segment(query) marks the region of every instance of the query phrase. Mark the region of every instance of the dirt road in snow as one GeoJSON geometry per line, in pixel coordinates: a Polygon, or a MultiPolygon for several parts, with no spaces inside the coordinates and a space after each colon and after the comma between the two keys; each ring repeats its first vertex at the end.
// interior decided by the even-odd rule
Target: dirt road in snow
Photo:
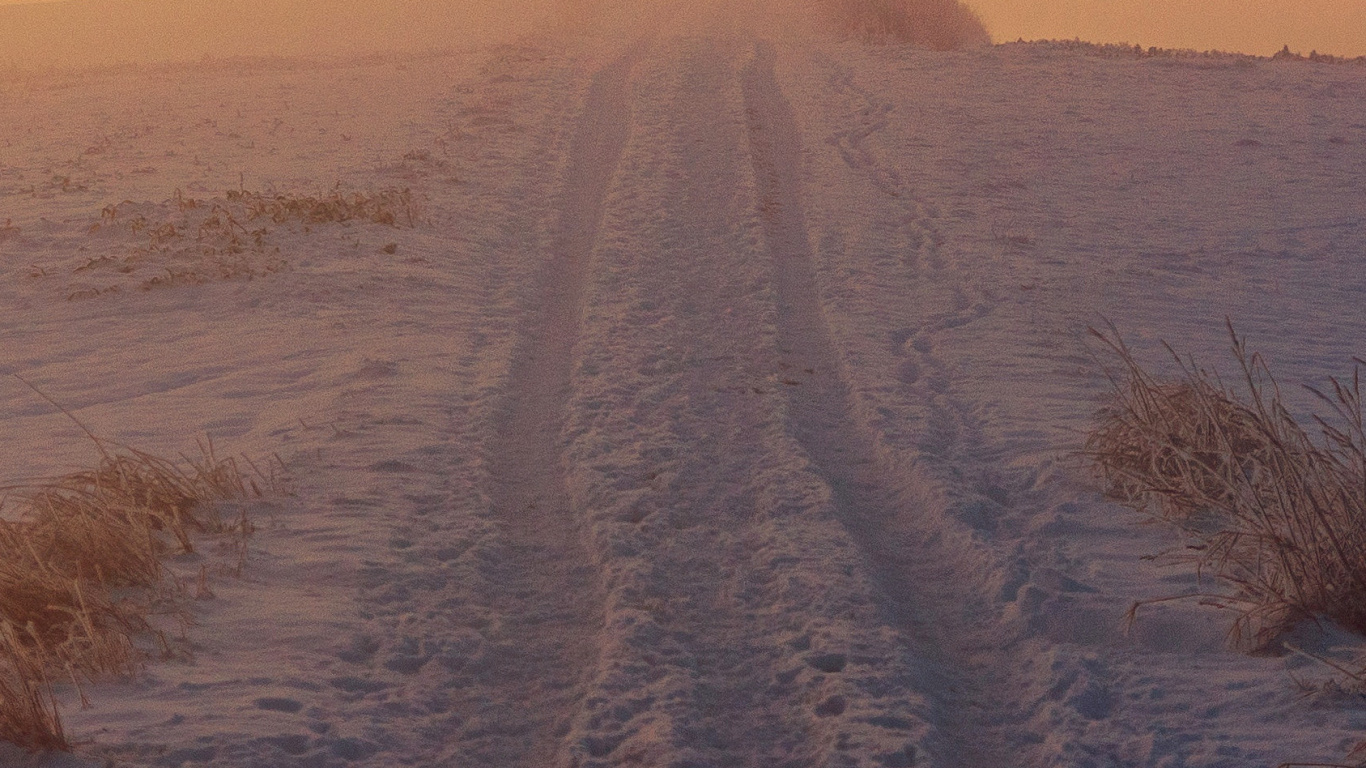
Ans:
{"type": "MultiPolygon", "coordinates": [[[[1305,706],[1285,681],[1300,662],[1227,651],[1221,618],[1188,604],[1155,610],[1125,635],[1120,620],[1133,600],[1200,588],[1191,572],[1157,571],[1140,557],[1175,543],[1097,496],[1072,452],[1107,384],[1084,339],[1101,312],[1134,330],[1138,349],[1172,337],[1209,356],[1226,313],[1306,380],[1359,349],[1366,131],[1352,107],[1366,97],[1362,71],[1263,62],[1106,60],[1040,44],[951,53],[784,38],[726,8],[701,7],[634,41],[545,39],[450,55],[317,63],[249,62],[0,80],[13,111],[0,113],[0,246],[7,366],[41,385],[99,431],[172,455],[195,424],[233,451],[284,455],[299,492],[263,518],[241,578],[220,578],[183,641],[194,654],[89,690],[92,708],[64,690],[65,715],[83,755],[128,766],[575,768],[640,765],[685,768],[1242,766],[1340,754],[1366,723],[1349,705],[1305,706]],[[269,257],[278,270],[152,289],[149,276],[201,268],[199,241],[152,242],[136,227],[91,227],[109,201],[189,233],[229,188],[315,190],[409,187],[424,207],[416,225],[269,223],[238,267],[269,257]]],[[[34,476],[81,460],[79,438],[31,451],[32,436],[72,428],[25,390],[11,393],[0,458],[34,476]]]]}
{"type": "MultiPolygon", "coordinates": [[[[1059,442],[1029,455],[1008,447],[992,402],[1014,402],[986,375],[965,376],[964,356],[976,354],[1027,371],[1077,364],[1080,324],[1060,285],[1042,324],[1030,297],[1030,258],[1005,261],[950,247],[945,214],[887,146],[904,109],[868,77],[825,53],[739,31],[647,38],[593,70],[567,150],[534,311],[528,315],[491,457],[493,517],[507,541],[487,591],[491,625],[470,674],[452,681],[472,715],[450,744],[455,765],[946,766],[1160,763],[1170,751],[1203,754],[1178,727],[1167,740],[1147,734],[1151,721],[1173,723],[1158,704],[1173,681],[1141,674],[1166,652],[1218,647],[1208,617],[1189,618],[1134,644],[1118,628],[1127,599],[1085,583],[1105,571],[1068,558],[1048,524],[1109,538],[1109,557],[1137,559],[1132,536],[1069,522],[1076,474],[1053,467],[1059,442]],[[956,340],[982,326],[1011,337],[1015,349],[956,340]],[[1053,335],[1059,321],[1071,325],[1069,343],[1053,335]]],[[[1072,389],[1072,419],[1089,413],[1098,380],[1072,389]]],[[[1223,679],[1249,673],[1232,654],[1218,661],[1223,679]]],[[[1233,755],[1211,746],[1212,764],[1233,755]]]]}
{"type": "Polygon", "coordinates": [[[511,390],[490,451],[491,504],[497,523],[505,534],[508,556],[490,569],[487,593],[479,596],[499,618],[478,661],[477,685],[461,687],[461,701],[478,723],[452,752],[457,764],[553,765],[581,699],[586,676],[597,661],[603,616],[602,589],[595,576],[566,487],[561,443],[591,254],[598,238],[605,200],[629,130],[628,83],[641,50],[639,46],[594,74],[583,105],[583,116],[572,137],[564,187],[559,194],[558,218],[541,275],[539,306],[526,329],[511,371],[511,390]]]}
{"type": "Polygon", "coordinates": [[[540,280],[542,297],[514,366],[506,413],[489,456],[493,514],[506,540],[481,601],[493,618],[469,677],[452,682],[471,719],[450,744],[453,763],[509,766],[663,764],[762,766],[980,764],[959,738],[977,695],[969,670],[942,639],[965,629],[962,618],[942,615],[973,602],[941,552],[915,524],[914,482],[883,462],[856,411],[821,308],[803,205],[803,145],[795,116],[776,79],[774,43],[733,35],[643,41],[594,73],[569,150],[557,226],[540,280]]]}

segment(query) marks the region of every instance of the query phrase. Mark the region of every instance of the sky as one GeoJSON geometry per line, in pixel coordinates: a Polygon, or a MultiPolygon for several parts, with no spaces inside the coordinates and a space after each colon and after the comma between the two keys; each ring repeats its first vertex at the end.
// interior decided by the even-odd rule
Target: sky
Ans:
{"type": "Polygon", "coordinates": [[[389,50],[420,50],[455,47],[513,38],[546,19],[551,5],[571,0],[56,0],[49,2],[0,0],[0,68],[10,62],[22,66],[107,64],[122,61],[167,61],[240,56],[301,55],[342,56],[389,50]]]}
{"type": "Polygon", "coordinates": [[[1288,44],[1292,50],[1308,53],[1312,50],[1344,56],[1366,55],[1366,0],[968,0],[998,42],[1018,39],[1075,38],[1097,42],[1125,42],[1150,46],[1222,50],[1268,55],[1288,44]]]}
{"type": "MultiPolygon", "coordinates": [[[[1080,39],[1096,42],[1124,42],[1146,46],[1224,50],[1268,55],[1288,44],[1292,50],[1307,53],[1311,50],[1345,56],[1366,55],[1366,0],[968,0],[968,4],[979,13],[996,42],[1045,38],[1080,39]]],[[[552,0],[459,0],[487,15],[490,7],[546,3],[552,0]]],[[[412,5],[423,0],[353,0],[352,6],[412,5]]],[[[0,5],[35,4],[35,0],[0,0],[0,5]]],[[[181,4],[216,5],[215,0],[180,0],[181,4]]],[[[86,0],[65,0],[82,4],[86,0]]]]}

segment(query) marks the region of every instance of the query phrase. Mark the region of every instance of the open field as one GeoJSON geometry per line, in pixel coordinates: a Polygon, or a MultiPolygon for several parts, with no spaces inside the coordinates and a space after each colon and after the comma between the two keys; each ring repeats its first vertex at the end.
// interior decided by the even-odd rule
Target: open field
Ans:
{"type": "MultiPolygon", "coordinates": [[[[1366,735],[1366,707],[1322,658],[1350,660],[1362,639],[1328,624],[1301,623],[1249,654],[1226,643],[1236,614],[1189,601],[1146,605],[1126,632],[1132,603],[1217,588],[1187,563],[1148,559],[1189,542],[1110,498],[1081,452],[1112,387],[1103,366],[1117,361],[1086,329],[1112,319],[1143,369],[1174,375],[1160,339],[1231,378],[1224,317],[1274,366],[1289,414],[1306,424],[1317,401],[1297,383],[1326,387],[1365,353],[1366,67],[1345,63],[1163,55],[1058,44],[1009,44],[952,51],[787,37],[727,8],[703,8],[648,36],[545,36],[467,51],[322,60],[256,59],[0,75],[0,373],[19,373],[101,436],[171,456],[207,433],[222,455],[281,456],[295,494],[257,509],[240,577],[222,574],[190,608],[183,655],[119,679],[55,689],[73,756],[0,757],[37,766],[580,766],[1222,767],[1341,761],[1366,735]]],[[[0,476],[59,477],[100,460],[79,427],[16,379],[0,377],[0,476]]]]}

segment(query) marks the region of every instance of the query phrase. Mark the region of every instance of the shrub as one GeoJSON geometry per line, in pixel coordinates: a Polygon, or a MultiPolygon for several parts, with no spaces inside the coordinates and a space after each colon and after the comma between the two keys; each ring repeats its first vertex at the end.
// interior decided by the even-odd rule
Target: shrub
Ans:
{"type": "Polygon", "coordinates": [[[917,44],[936,50],[955,50],[991,44],[990,36],[980,19],[974,12],[957,0],[829,0],[827,7],[836,29],[845,35],[872,42],[903,42],[917,44]]]}
{"type": "Polygon", "coordinates": [[[1174,379],[1159,379],[1141,368],[1112,325],[1108,333],[1090,329],[1122,362],[1122,372],[1110,374],[1114,389],[1113,401],[1101,411],[1084,448],[1113,496],[1180,528],[1191,540],[1185,556],[1229,591],[1188,596],[1238,611],[1230,633],[1234,642],[1265,646],[1302,618],[1324,617],[1366,635],[1366,434],[1363,430],[1359,368],[1349,382],[1331,379],[1331,395],[1309,388],[1330,410],[1330,419],[1314,416],[1319,434],[1316,439],[1292,416],[1263,357],[1250,351],[1229,323],[1228,328],[1241,385],[1232,388],[1167,347],[1180,372],[1174,379]]]}

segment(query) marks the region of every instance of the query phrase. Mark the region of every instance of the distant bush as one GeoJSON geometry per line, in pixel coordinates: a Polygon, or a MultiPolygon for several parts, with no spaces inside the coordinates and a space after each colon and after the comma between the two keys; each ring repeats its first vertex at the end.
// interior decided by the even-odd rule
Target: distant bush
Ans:
{"type": "Polygon", "coordinates": [[[1291,52],[1288,46],[1271,56],[1213,50],[1166,48],[1125,43],[1098,43],[1076,39],[1025,41],[1022,37],[1016,43],[1081,54],[1098,58],[1139,60],[1144,59],[1154,59],[1228,62],[1245,64],[1263,61],[1293,61],[1332,64],[1366,65],[1366,56],[1350,57],[1339,57],[1315,52],[1305,55],[1291,52]]]}
{"type": "Polygon", "coordinates": [[[991,44],[990,36],[980,19],[972,10],[956,0],[827,0],[826,5],[836,27],[843,35],[874,42],[905,42],[924,46],[936,50],[955,50],[991,44]]]}
{"type": "Polygon", "coordinates": [[[1359,371],[1347,382],[1331,379],[1332,394],[1309,390],[1331,409],[1332,419],[1314,417],[1320,433],[1316,439],[1293,418],[1262,356],[1249,352],[1230,324],[1228,329],[1241,376],[1240,387],[1227,387],[1218,377],[1182,359],[1168,347],[1181,373],[1172,379],[1158,379],[1139,366],[1115,329],[1091,332],[1119,356],[1123,373],[1110,375],[1116,390],[1085,445],[1112,497],[1150,511],[1190,537],[1183,556],[1230,591],[1216,594],[1185,595],[1167,599],[1193,598],[1239,613],[1230,633],[1235,643],[1264,646],[1300,620],[1322,617],[1366,635],[1366,448],[1359,371]]]}
{"type": "Polygon", "coordinates": [[[1282,61],[1295,61],[1328,64],[1347,64],[1366,65],[1366,56],[1348,57],[1341,57],[1328,54],[1320,54],[1315,50],[1307,55],[1291,51],[1287,44],[1283,49],[1272,56],[1271,60],[1282,61]]]}
{"type": "Polygon", "coordinates": [[[1079,39],[1065,40],[1038,40],[1027,43],[1021,38],[1020,43],[1056,50],[1074,52],[1098,58],[1139,60],[1146,59],[1191,60],[1208,60],[1241,63],[1249,63],[1268,59],[1254,54],[1206,50],[1166,48],[1125,43],[1095,43],[1079,39]]]}

